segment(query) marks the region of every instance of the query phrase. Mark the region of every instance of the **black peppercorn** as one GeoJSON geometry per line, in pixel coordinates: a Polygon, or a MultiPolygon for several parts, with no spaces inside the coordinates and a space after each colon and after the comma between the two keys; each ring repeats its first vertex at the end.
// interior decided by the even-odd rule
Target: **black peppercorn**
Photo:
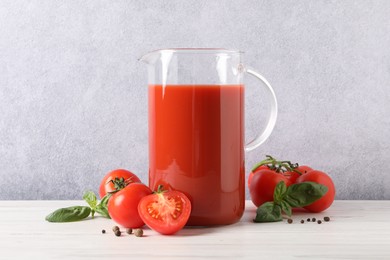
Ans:
{"type": "Polygon", "coordinates": [[[303,219],[299,222],[302,224],[305,222],[303,219]]]}
{"type": "Polygon", "coordinates": [[[117,230],[113,233],[115,233],[115,235],[119,237],[120,235],[121,237],[121,231],[119,230],[117,230]]]}
{"type": "Polygon", "coordinates": [[[312,222],[315,222],[316,220],[316,218],[312,218],[312,222]]]}
{"type": "Polygon", "coordinates": [[[126,233],[130,234],[134,233],[133,232],[132,228],[127,228],[126,231],[126,233]]]}
{"type": "Polygon", "coordinates": [[[143,230],[141,229],[135,229],[134,232],[135,236],[138,237],[142,237],[143,235],[143,230]]]}
{"type": "Polygon", "coordinates": [[[325,218],[324,216],[324,221],[327,222],[331,221],[330,220],[330,219],[327,215],[325,218]]]}
{"type": "Polygon", "coordinates": [[[320,220],[318,220],[317,223],[320,224],[323,222],[320,220]]]}
{"type": "Polygon", "coordinates": [[[312,220],[309,218],[307,218],[307,222],[310,222],[312,220]]]}
{"type": "Polygon", "coordinates": [[[287,221],[289,224],[293,223],[293,220],[292,219],[288,219],[287,221]]]}
{"type": "Polygon", "coordinates": [[[113,230],[114,233],[119,230],[120,230],[118,226],[113,226],[112,230],[113,230]]]}
{"type": "Polygon", "coordinates": [[[103,233],[101,234],[103,234],[107,233],[106,232],[103,228],[101,232],[103,233]]]}

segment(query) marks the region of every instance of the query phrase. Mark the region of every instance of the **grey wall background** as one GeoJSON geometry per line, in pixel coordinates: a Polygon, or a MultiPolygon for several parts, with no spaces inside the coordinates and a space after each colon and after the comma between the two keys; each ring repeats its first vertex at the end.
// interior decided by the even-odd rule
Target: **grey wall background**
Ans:
{"type": "MultiPolygon", "coordinates": [[[[240,49],[246,52],[246,62],[260,71],[274,86],[279,102],[279,119],[273,134],[261,148],[247,154],[247,169],[268,154],[306,164],[329,173],[335,181],[338,199],[390,199],[390,172],[388,164],[390,154],[390,1],[347,0],[343,1],[157,1],[40,1],[14,0],[0,2],[0,199],[80,199],[85,189],[96,190],[104,173],[116,168],[131,169],[147,183],[147,115],[146,68],[136,60],[143,54],[154,49],[170,47],[220,47],[240,49]]],[[[264,113],[257,82],[247,78],[247,135],[249,140],[263,125],[258,120],[264,113]]]]}

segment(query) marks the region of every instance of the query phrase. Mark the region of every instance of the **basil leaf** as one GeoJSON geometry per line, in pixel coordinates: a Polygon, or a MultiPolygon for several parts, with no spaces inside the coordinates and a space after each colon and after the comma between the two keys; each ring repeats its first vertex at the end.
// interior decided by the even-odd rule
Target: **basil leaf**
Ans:
{"type": "Polygon", "coordinates": [[[303,183],[294,184],[288,187],[287,190],[286,195],[284,199],[291,207],[303,207],[311,204],[325,195],[328,190],[326,186],[313,182],[301,182],[303,183]]]}
{"type": "Polygon", "coordinates": [[[274,204],[274,202],[267,202],[263,204],[257,209],[257,214],[254,220],[253,221],[257,223],[266,222],[271,222],[282,221],[281,208],[279,205],[274,204]]]}
{"type": "Polygon", "coordinates": [[[282,211],[288,215],[290,218],[292,214],[292,208],[287,202],[283,200],[284,201],[280,201],[282,202],[280,203],[282,211]]]}
{"type": "Polygon", "coordinates": [[[100,206],[98,205],[96,209],[94,210],[98,213],[104,217],[109,218],[111,218],[108,212],[108,209],[100,206]]]}
{"type": "Polygon", "coordinates": [[[105,195],[97,206],[95,210],[97,210],[95,211],[104,217],[109,218],[110,218],[110,216],[108,212],[108,207],[107,207],[109,199],[110,198],[112,194],[107,193],[109,194],[105,195]]]}
{"type": "Polygon", "coordinates": [[[284,181],[280,181],[275,187],[274,194],[274,201],[276,204],[280,204],[283,200],[287,191],[287,187],[284,181]]]}
{"type": "Polygon", "coordinates": [[[58,209],[55,211],[49,214],[45,219],[50,222],[69,222],[78,221],[83,219],[89,216],[91,212],[91,208],[84,206],[72,206],[74,207],[62,208],[58,209]]]}
{"type": "Polygon", "coordinates": [[[95,209],[97,205],[97,198],[94,192],[90,191],[86,191],[83,196],[83,198],[88,204],[92,209],[95,209]]]}
{"type": "Polygon", "coordinates": [[[112,195],[112,193],[107,193],[102,199],[100,202],[100,204],[102,204],[106,206],[107,206],[108,202],[112,195]]]}

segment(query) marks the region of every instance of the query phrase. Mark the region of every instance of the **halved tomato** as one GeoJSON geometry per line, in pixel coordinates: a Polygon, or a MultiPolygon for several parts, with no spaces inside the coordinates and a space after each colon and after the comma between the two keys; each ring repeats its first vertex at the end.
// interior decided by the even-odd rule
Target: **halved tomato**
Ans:
{"type": "Polygon", "coordinates": [[[161,191],[160,189],[155,193],[147,196],[141,199],[138,205],[138,211],[141,218],[145,223],[148,226],[152,229],[164,235],[171,235],[182,229],[188,221],[191,211],[191,203],[187,196],[178,191],[161,191]]]}

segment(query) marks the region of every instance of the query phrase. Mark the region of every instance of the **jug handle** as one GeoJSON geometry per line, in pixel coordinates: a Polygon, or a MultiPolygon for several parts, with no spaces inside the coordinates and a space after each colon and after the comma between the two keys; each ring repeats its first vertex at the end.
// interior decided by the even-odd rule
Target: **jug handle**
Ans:
{"type": "Polygon", "coordinates": [[[245,72],[257,78],[261,81],[263,82],[266,87],[266,89],[270,94],[272,98],[271,99],[271,108],[267,124],[263,132],[259,134],[251,141],[247,144],[245,146],[245,151],[251,151],[255,149],[265,142],[272,132],[276,123],[277,118],[277,114],[278,108],[277,101],[275,93],[273,89],[267,80],[260,74],[251,68],[246,67],[245,72]]]}

